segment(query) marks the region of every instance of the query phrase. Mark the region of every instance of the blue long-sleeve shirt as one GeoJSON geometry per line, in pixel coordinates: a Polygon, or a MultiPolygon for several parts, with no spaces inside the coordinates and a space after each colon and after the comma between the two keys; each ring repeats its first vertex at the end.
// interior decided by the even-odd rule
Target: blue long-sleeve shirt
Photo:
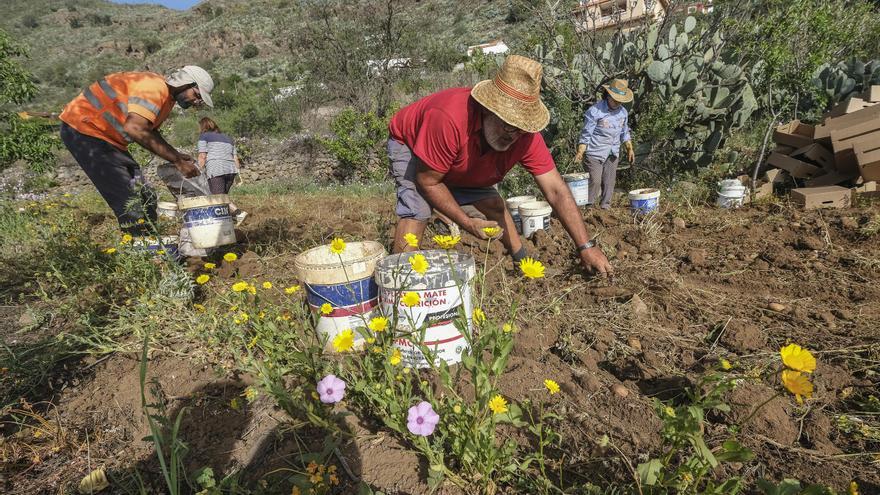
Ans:
{"type": "Polygon", "coordinates": [[[628,111],[621,105],[615,110],[610,110],[606,101],[602,100],[590,107],[585,113],[584,125],[578,143],[587,145],[587,157],[603,161],[610,155],[619,156],[620,144],[631,140],[630,131],[628,124],[628,111]]]}

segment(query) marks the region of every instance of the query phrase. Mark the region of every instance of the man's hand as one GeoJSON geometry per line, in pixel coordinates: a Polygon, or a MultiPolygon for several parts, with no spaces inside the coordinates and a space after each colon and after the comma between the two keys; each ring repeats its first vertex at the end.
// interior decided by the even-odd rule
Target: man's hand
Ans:
{"type": "Polygon", "coordinates": [[[174,165],[183,176],[187,178],[191,178],[200,175],[200,171],[192,157],[185,154],[179,154],[177,158],[173,163],[174,165]]]}
{"type": "Polygon", "coordinates": [[[627,155],[628,161],[632,164],[634,164],[635,159],[635,155],[632,143],[631,141],[628,141],[624,143],[627,150],[627,155]]]}
{"type": "Polygon", "coordinates": [[[493,221],[484,220],[476,218],[470,218],[470,222],[465,226],[463,226],[467,231],[479,239],[484,240],[489,238],[483,230],[483,228],[490,227],[498,227],[498,222],[493,221]]]}
{"type": "Polygon", "coordinates": [[[575,164],[579,164],[582,163],[585,151],[586,151],[587,146],[584,144],[579,144],[574,159],[575,164]]]}
{"type": "Polygon", "coordinates": [[[590,248],[586,249],[580,252],[581,261],[584,267],[589,273],[593,273],[602,277],[613,277],[613,268],[603,252],[598,246],[590,248]]]}

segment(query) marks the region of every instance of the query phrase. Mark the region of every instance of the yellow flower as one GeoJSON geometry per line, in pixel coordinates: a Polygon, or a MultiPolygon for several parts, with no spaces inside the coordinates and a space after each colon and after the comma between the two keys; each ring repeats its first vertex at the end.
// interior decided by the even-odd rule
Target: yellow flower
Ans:
{"type": "Polygon", "coordinates": [[[780,349],[780,354],[783,362],[787,367],[797,371],[808,373],[812,373],[816,368],[816,360],[809,351],[796,344],[790,344],[780,349]]]}
{"type": "Polygon", "coordinates": [[[331,485],[335,486],[339,484],[339,480],[337,476],[335,474],[331,474],[328,476],[328,480],[331,485]]]}
{"type": "Polygon", "coordinates": [[[559,392],[560,390],[558,383],[553,380],[549,379],[545,379],[543,382],[548,391],[551,395],[553,395],[559,392]]]}
{"type": "Polygon", "coordinates": [[[196,283],[200,285],[204,285],[206,283],[210,280],[210,276],[206,274],[202,274],[196,278],[196,283]]]}
{"type": "Polygon", "coordinates": [[[130,243],[133,239],[133,237],[129,234],[124,234],[122,237],[121,244],[125,244],[130,243]]]}
{"type": "Polygon", "coordinates": [[[481,325],[485,322],[487,318],[485,312],[480,308],[474,308],[472,316],[473,320],[476,325],[481,325]]]}
{"type": "Polygon", "coordinates": [[[371,345],[375,343],[376,339],[373,337],[367,337],[366,340],[367,344],[371,344],[371,345]]]}
{"type": "Polygon", "coordinates": [[[418,248],[419,243],[419,239],[415,234],[411,233],[407,233],[404,235],[404,239],[409,246],[413,248],[418,248]]]}
{"type": "Polygon", "coordinates": [[[419,304],[420,300],[420,297],[418,293],[409,291],[411,292],[407,292],[403,295],[401,300],[405,306],[410,307],[410,308],[419,304]]]}
{"type": "Polygon", "coordinates": [[[490,238],[493,238],[500,234],[501,230],[501,228],[496,226],[497,227],[485,227],[482,229],[485,234],[490,238]]]}
{"type": "Polygon", "coordinates": [[[205,306],[201,304],[195,303],[197,304],[193,304],[193,308],[200,312],[205,312],[206,310],[205,306]]]}
{"type": "Polygon", "coordinates": [[[807,376],[799,371],[783,370],[782,373],[782,382],[785,387],[790,393],[794,394],[799,404],[803,403],[802,397],[811,398],[813,391],[813,385],[807,376]]]}
{"type": "Polygon", "coordinates": [[[727,360],[722,358],[721,360],[720,358],[720,363],[721,367],[725,370],[729,370],[733,367],[731,363],[727,360]]]}
{"type": "Polygon", "coordinates": [[[383,332],[387,329],[388,321],[386,317],[379,316],[371,319],[369,323],[369,329],[375,332],[383,332]]]}
{"type": "Polygon", "coordinates": [[[112,248],[112,247],[104,250],[102,251],[106,254],[113,254],[117,251],[116,248],[112,248]]]}
{"type": "Polygon", "coordinates": [[[330,249],[334,254],[341,255],[345,251],[346,245],[343,239],[337,237],[332,240],[330,244],[330,249]]]}
{"type": "Polygon", "coordinates": [[[211,270],[217,267],[215,263],[207,262],[208,263],[204,263],[204,268],[207,270],[211,270]]]}
{"type": "Polygon", "coordinates": [[[396,366],[400,364],[401,360],[401,354],[400,350],[395,348],[391,355],[389,359],[389,363],[393,366],[396,366]]]}
{"type": "Polygon", "coordinates": [[[334,337],[332,344],[333,348],[338,352],[346,352],[352,349],[354,342],[354,335],[352,329],[345,329],[334,337]]]}
{"type": "Polygon", "coordinates": [[[302,288],[298,284],[294,286],[288,287],[283,290],[287,294],[292,294],[296,292],[302,288]]]}
{"type": "Polygon", "coordinates": [[[258,394],[257,390],[252,387],[248,386],[250,387],[247,387],[242,395],[244,396],[248,403],[251,403],[257,398],[258,394]]]}
{"type": "Polygon", "coordinates": [[[244,291],[248,289],[248,283],[246,282],[241,281],[234,284],[231,287],[234,292],[240,292],[244,291]]]}
{"type": "Polygon", "coordinates": [[[142,218],[139,218],[136,223],[140,225],[144,224],[145,222],[146,221],[142,218]]]}
{"type": "Polygon", "coordinates": [[[248,313],[244,312],[240,312],[237,317],[242,323],[245,322],[247,322],[249,319],[250,318],[248,313]]]}
{"type": "Polygon", "coordinates": [[[440,235],[435,235],[432,240],[439,246],[444,249],[448,250],[454,248],[456,244],[460,241],[460,236],[440,235]]]}
{"type": "Polygon", "coordinates": [[[420,274],[424,275],[429,267],[428,262],[422,254],[415,254],[414,256],[410,256],[408,260],[411,266],[412,270],[420,274]]]}
{"type": "Polygon", "coordinates": [[[504,333],[509,333],[513,331],[514,327],[509,323],[505,323],[502,325],[502,329],[504,333]]]}
{"type": "Polygon", "coordinates": [[[456,414],[460,414],[462,411],[461,405],[457,404],[454,406],[453,407],[453,412],[456,414]]]}
{"type": "Polygon", "coordinates": [[[333,308],[331,304],[327,303],[323,303],[320,308],[320,312],[324,315],[328,315],[333,312],[333,308]]]}
{"type": "Polygon", "coordinates": [[[228,262],[233,262],[237,260],[238,256],[234,253],[229,252],[229,253],[224,254],[223,259],[228,262]]]}
{"type": "Polygon", "coordinates": [[[291,495],[302,495],[301,491],[299,487],[294,485],[291,492],[291,495]]]}
{"type": "Polygon", "coordinates": [[[166,251],[161,249],[159,251],[158,249],[156,253],[159,255],[164,255],[166,251]]]}
{"type": "Polygon", "coordinates": [[[496,395],[489,401],[488,405],[491,411],[496,414],[502,414],[508,411],[507,401],[500,395],[496,395]]]}
{"type": "Polygon", "coordinates": [[[306,468],[308,473],[310,474],[314,474],[318,472],[319,465],[314,461],[310,461],[306,468]]]}
{"type": "Polygon", "coordinates": [[[271,289],[273,286],[271,282],[267,281],[265,281],[264,283],[263,281],[262,287],[265,289],[271,289]]]}
{"type": "Polygon", "coordinates": [[[521,260],[519,265],[525,277],[533,279],[544,277],[544,267],[542,263],[529,257],[528,257],[521,260]]]}
{"type": "Polygon", "coordinates": [[[251,294],[253,295],[256,294],[256,287],[253,285],[252,284],[248,284],[247,291],[251,294]]]}
{"type": "Polygon", "coordinates": [[[855,481],[851,481],[851,482],[848,489],[848,495],[859,495],[859,489],[858,485],[855,481]]]}
{"type": "Polygon", "coordinates": [[[668,416],[672,418],[676,418],[676,413],[674,408],[668,406],[664,408],[664,413],[668,416]]]}

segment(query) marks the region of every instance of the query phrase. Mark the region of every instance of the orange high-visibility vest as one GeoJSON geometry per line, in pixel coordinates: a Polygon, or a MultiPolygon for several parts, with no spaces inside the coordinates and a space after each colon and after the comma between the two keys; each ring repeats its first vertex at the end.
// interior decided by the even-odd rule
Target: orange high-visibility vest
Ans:
{"type": "Polygon", "coordinates": [[[123,72],[108,75],[87,88],[69,103],[65,107],[59,118],[80,133],[104,140],[122,150],[126,150],[131,140],[124,131],[123,126],[130,112],[139,115],[152,122],[152,129],[158,129],[170,113],[175,102],[162,75],[146,72],[123,72]]]}

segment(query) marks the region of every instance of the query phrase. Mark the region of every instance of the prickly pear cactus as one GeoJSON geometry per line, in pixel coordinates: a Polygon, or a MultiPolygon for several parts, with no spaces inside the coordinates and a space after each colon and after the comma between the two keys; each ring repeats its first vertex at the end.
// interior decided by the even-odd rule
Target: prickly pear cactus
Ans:
{"type": "Polygon", "coordinates": [[[819,67],[814,74],[813,85],[828,98],[828,106],[833,105],[867,89],[872,85],[880,85],[880,60],[873,60],[865,62],[854,59],[846,62],[841,62],[835,65],[825,64],[819,67]]]}

